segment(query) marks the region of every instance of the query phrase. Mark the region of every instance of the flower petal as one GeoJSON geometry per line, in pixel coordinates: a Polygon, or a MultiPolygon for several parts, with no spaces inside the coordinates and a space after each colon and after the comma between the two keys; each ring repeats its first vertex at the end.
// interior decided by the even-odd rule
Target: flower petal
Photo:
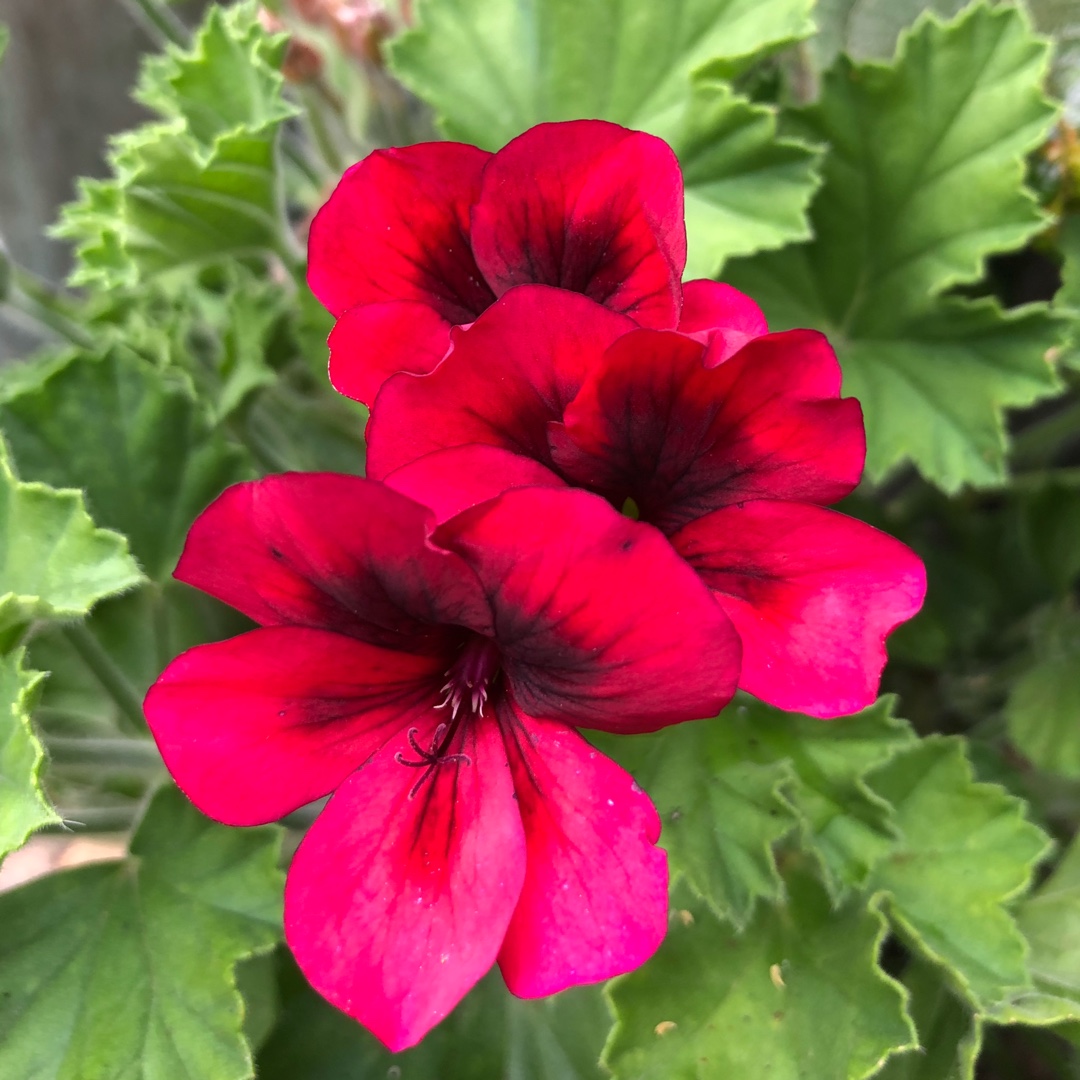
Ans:
{"type": "Polygon", "coordinates": [[[388,381],[380,392],[368,430],[367,475],[377,479],[434,450],[471,443],[487,443],[547,462],[546,423],[557,418],[579,389],[586,373],[615,339],[635,327],[633,322],[577,294],[541,286],[524,286],[507,294],[467,329],[454,331],[452,351],[433,373],[422,377],[399,375],[388,381]]]}
{"type": "Polygon", "coordinates": [[[542,997],[579,984],[607,979],[637,968],[655,952],[667,929],[668,879],[666,853],[655,846],[661,830],[660,818],[648,797],[620,767],[587,744],[575,731],[561,724],[508,714],[504,727],[528,852],[525,879],[498,961],[509,990],[520,997],[542,997]]]}
{"type": "MultiPolygon", "coordinates": [[[[495,961],[519,895],[525,871],[524,835],[499,727],[491,722],[469,725],[459,751],[467,754],[470,761],[444,764],[410,797],[418,772],[394,761],[397,751],[407,760],[417,756],[403,738],[385,749],[339,789],[303,840],[291,865],[285,893],[285,936],[302,970],[318,992],[366,1027],[394,1052],[415,1044],[458,1003],[495,961]]],[[[421,744],[433,737],[429,727],[418,734],[421,744]]]]}
{"type": "Polygon", "coordinates": [[[672,537],[672,543],[698,572],[731,617],[743,641],[743,666],[740,687],[775,706],[826,718],[856,711],[874,702],[886,656],[884,642],[889,631],[918,612],[926,590],[925,568],[916,554],[900,542],[862,522],[817,506],[756,500],[718,511],[691,523],[672,537]]]}
{"type": "Polygon", "coordinates": [[[472,215],[472,243],[478,265],[497,296],[522,283],[546,284],[580,292],[647,327],[674,328],[679,319],[680,283],[686,256],[682,177],[675,155],[663,140],[599,120],[581,120],[537,125],[509,143],[490,160],[484,171],[481,193],[472,215]]]}
{"type": "Polygon", "coordinates": [[[332,384],[341,393],[370,406],[383,383],[400,370],[422,375],[434,369],[449,350],[451,324],[428,305],[414,301],[395,301],[355,306],[339,319],[329,337],[329,373],[332,384]]]}
{"type": "Polygon", "coordinates": [[[642,518],[668,532],[723,505],[763,497],[830,503],[851,492],[860,477],[866,448],[860,409],[855,399],[839,399],[839,366],[824,337],[808,330],[768,335],[752,341],[719,367],[706,367],[702,345],[679,334],[639,330],[614,342],[565,412],[563,423],[549,426],[552,461],[571,480],[602,494],[619,506],[628,496],[636,502],[642,518]]]}
{"type": "Polygon", "coordinates": [[[348,170],[313,221],[310,229],[308,281],[317,298],[337,317],[356,305],[399,300],[420,300],[452,324],[469,322],[495,299],[476,266],[469,241],[469,211],[479,194],[482,170],[491,155],[475,147],[459,143],[437,142],[376,151],[348,170]]]}
{"type": "Polygon", "coordinates": [[[262,628],[229,640],[190,649],[170,664],[149,691],[145,704],[146,718],[169,771],[194,804],[207,815],[232,826],[269,823],[331,791],[418,712],[431,713],[445,664],[438,658],[389,651],[343,635],[304,628],[262,628]]]}
{"type": "Polygon", "coordinates": [[[531,458],[489,445],[470,444],[432,452],[389,474],[384,481],[387,486],[428,507],[440,523],[505,491],[521,487],[565,487],[565,481],[531,458]]]}
{"type": "Polygon", "coordinates": [[[748,342],[769,332],[767,322],[760,308],[752,299],[731,286],[706,279],[698,279],[683,284],[683,306],[677,331],[711,347],[708,356],[708,366],[714,366],[729,358],[748,342]]]}
{"type": "Polygon", "coordinates": [[[699,580],[655,529],[621,516],[603,500],[577,489],[526,488],[510,491],[450,520],[435,533],[435,541],[461,554],[481,580],[492,607],[503,670],[517,704],[530,715],[571,724],[623,732],[653,730],[674,722],[714,715],[732,697],[738,677],[740,650],[737,635],[699,580]]]}
{"type": "Polygon", "coordinates": [[[474,574],[457,558],[431,546],[427,536],[435,521],[427,509],[384,486],[359,477],[322,473],[289,473],[235,485],[224,492],[193,524],[175,576],[235,607],[263,625],[299,625],[331,629],[395,648],[423,652],[441,649],[447,631],[438,624],[457,623],[483,632],[490,628],[490,612],[474,574]]]}

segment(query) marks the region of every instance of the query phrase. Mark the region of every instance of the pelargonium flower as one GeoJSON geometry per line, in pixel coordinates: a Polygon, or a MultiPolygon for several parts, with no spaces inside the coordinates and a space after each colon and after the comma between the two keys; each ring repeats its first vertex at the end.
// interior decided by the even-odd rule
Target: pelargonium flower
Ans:
{"type": "Polygon", "coordinates": [[[888,632],[918,611],[925,591],[924,565],[907,546],[859,521],[824,508],[851,492],[861,477],[866,447],[858,401],[840,398],[841,371],[826,338],[814,331],[753,332],[754,304],[730,290],[727,321],[697,341],[683,334],[643,329],[584,297],[541,286],[523,286],[508,293],[469,328],[454,331],[452,351],[436,370],[424,376],[397,374],[383,386],[369,422],[368,473],[421,499],[433,498],[462,466],[452,447],[499,447],[503,455],[484,468],[497,473],[508,451],[529,457],[565,482],[589,489],[657,526],[708,585],[739,631],[744,649],[740,687],[773,705],[826,718],[865,708],[877,694],[888,632]]]}
{"type": "MultiPolygon", "coordinates": [[[[229,488],[194,524],[175,576],[238,608],[262,626],[234,639],[194,648],[172,662],[146,697],[146,715],[167,767],[193,802],[208,815],[233,826],[266,823],[333,791],[291,862],[285,897],[285,937],[314,988],[396,1050],[417,1043],[497,960],[510,991],[529,998],[631,970],[656,950],[666,928],[667,874],[656,810],[626,772],[585,743],[575,726],[631,733],[714,713],[735,690],[739,640],[718,605],[657,531],[619,516],[602,499],[581,491],[521,487],[488,501],[466,475],[458,478],[458,498],[479,504],[436,529],[431,511],[374,481],[331,474],[286,474],[229,488]]],[[[544,471],[526,462],[517,482],[544,471]]]]}
{"type": "Polygon", "coordinates": [[[330,339],[330,376],[338,390],[370,405],[384,379],[401,370],[419,373],[431,370],[446,354],[452,326],[470,324],[499,297],[518,284],[537,283],[579,292],[646,327],[704,333],[714,308],[725,306],[726,289],[711,282],[692,282],[685,300],[680,282],[686,259],[683,182],[675,155],[663,140],[601,120],[538,124],[493,155],[468,144],[439,142],[375,151],[347,172],[311,223],[308,280],[315,295],[338,320],[330,339]]]}

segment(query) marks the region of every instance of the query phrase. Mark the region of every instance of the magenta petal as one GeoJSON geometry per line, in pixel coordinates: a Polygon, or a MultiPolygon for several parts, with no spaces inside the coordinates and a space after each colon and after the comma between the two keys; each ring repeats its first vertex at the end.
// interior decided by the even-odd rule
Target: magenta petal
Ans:
{"type": "Polygon", "coordinates": [[[433,452],[389,474],[384,481],[387,486],[428,507],[440,523],[505,491],[521,487],[565,487],[565,481],[533,459],[496,447],[478,443],[433,452]]]}
{"type": "Polygon", "coordinates": [[[717,511],[686,526],[671,541],[698,572],[731,617],[743,640],[743,663],[740,687],[775,706],[824,718],[851,713],[874,702],[886,656],[884,644],[888,632],[918,612],[926,590],[925,568],[916,554],[900,542],[862,522],[817,506],[759,500],[717,511]]]}
{"type": "Polygon", "coordinates": [[[710,346],[707,364],[713,366],[732,356],[748,342],[769,332],[767,322],[759,306],[749,297],[729,285],[705,279],[697,279],[684,284],[682,313],[677,331],[710,346]]]}
{"type": "Polygon", "coordinates": [[[738,679],[740,647],[737,635],[707,590],[657,530],[621,516],[602,499],[576,489],[524,488],[510,491],[447,522],[435,533],[435,541],[456,551],[474,568],[491,603],[504,673],[517,703],[528,715],[621,732],[653,730],[667,724],[714,715],[730,699],[738,679]]]}
{"type": "Polygon", "coordinates": [[[396,301],[355,306],[341,317],[329,337],[330,358],[329,373],[332,384],[340,393],[371,406],[383,382],[400,371],[423,375],[434,369],[449,350],[451,325],[431,307],[415,301],[396,301]]]}
{"type": "MultiPolygon", "coordinates": [[[[291,865],[285,893],[285,936],[298,962],[314,989],[370,1030],[393,1052],[415,1044],[452,1009],[495,962],[519,895],[525,871],[525,843],[505,749],[497,723],[469,724],[464,740],[453,748],[468,755],[468,762],[442,764],[410,799],[419,771],[395,762],[395,752],[408,761],[416,756],[403,737],[387,747],[337,791],[299,847],[291,865]]],[[[416,734],[421,745],[428,745],[434,735],[430,725],[416,734]]]]}
{"type": "Polygon", "coordinates": [[[440,649],[445,631],[437,624],[458,623],[483,632],[490,628],[490,612],[474,575],[459,559],[431,546],[427,536],[435,521],[428,509],[381,485],[355,476],[288,473],[236,485],[225,491],[193,524],[175,576],[233,606],[264,625],[301,625],[335,630],[390,647],[425,652],[440,649]]]}
{"type": "Polygon", "coordinates": [[[855,399],[837,400],[840,374],[835,357],[822,336],[808,331],[768,335],[752,341],[718,368],[704,364],[704,346],[680,334],[638,330],[617,340],[590,373],[577,397],[565,410],[563,423],[549,426],[552,462],[571,480],[604,495],[617,505],[633,497],[642,517],[667,532],[722,506],[755,498],[777,498],[831,503],[849,493],[860,479],[865,450],[861,410],[855,399]]]}
{"type": "Polygon", "coordinates": [[[308,283],[316,296],[336,317],[357,305],[402,300],[420,301],[451,324],[468,323],[494,299],[476,266],[469,242],[469,211],[479,193],[481,173],[490,155],[476,147],[443,141],[376,151],[348,170],[312,222],[309,239],[308,283]]]}
{"type": "Polygon", "coordinates": [[[194,648],[173,661],[150,689],[145,702],[146,718],[170,773],[196,806],[211,817],[231,825],[252,825],[270,822],[331,791],[419,711],[431,712],[444,663],[440,657],[423,657],[385,650],[346,636],[319,630],[284,627],[259,629],[230,640],[194,648]]]}
{"type": "Polygon", "coordinates": [[[595,119],[537,125],[509,143],[490,160],[484,171],[480,197],[472,214],[472,244],[479,267],[497,296],[522,283],[546,284],[580,292],[647,327],[674,328],[679,318],[680,283],[686,255],[681,172],[672,150],[660,139],[595,119]]]}
{"type": "Polygon", "coordinates": [[[667,931],[668,877],[666,854],[656,846],[662,823],[650,800],[627,773],[563,725],[506,712],[506,736],[526,841],[527,867],[524,884],[498,960],[507,988],[520,997],[541,997],[578,984],[603,980],[635,969],[654,953],[667,931]]]}
{"type": "Polygon", "coordinates": [[[547,461],[546,427],[575,395],[591,366],[599,362],[605,349],[622,334],[634,328],[633,322],[577,294],[543,286],[522,286],[503,297],[467,329],[455,330],[451,354],[430,374],[419,378],[400,374],[387,382],[379,394],[368,430],[368,476],[378,479],[432,451],[472,443],[489,444],[547,461]]]}

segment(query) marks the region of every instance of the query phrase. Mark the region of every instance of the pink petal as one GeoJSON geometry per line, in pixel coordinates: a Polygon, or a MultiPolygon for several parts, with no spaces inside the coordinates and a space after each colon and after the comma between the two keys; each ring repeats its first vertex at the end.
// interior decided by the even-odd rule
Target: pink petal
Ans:
{"type": "Polygon", "coordinates": [[[519,997],[543,997],[575,985],[607,979],[636,968],[654,953],[667,931],[668,881],[666,853],[655,846],[661,830],[660,818],[648,797],[625,771],[590,746],[569,727],[507,712],[506,736],[526,841],[527,867],[524,884],[498,960],[508,988],[519,997]]]}
{"type": "Polygon", "coordinates": [[[428,507],[440,523],[507,490],[520,487],[565,487],[565,481],[533,459],[496,447],[478,443],[433,452],[389,474],[383,482],[389,487],[428,507]]]}
{"type": "Polygon", "coordinates": [[[490,600],[504,672],[516,701],[527,714],[581,726],[624,732],[652,730],[674,722],[714,715],[731,697],[738,679],[740,648],[737,636],[707,590],[656,530],[622,516],[603,500],[580,490],[523,487],[469,510],[441,526],[434,539],[457,552],[474,568],[490,600]]]}
{"type": "Polygon", "coordinates": [[[169,771],[194,804],[207,815],[232,826],[268,823],[330,792],[396,732],[408,727],[411,715],[431,712],[445,663],[442,659],[389,651],[346,636],[319,630],[286,627],[259,629],[230,640],[193,648],[173,661],[150,689],[145,702],[146,718],[169,771]]]}
{"type": "Polygon", "coordinates": [[[678,331],[710,347],[707,364],[714,366],[731,357],[748,342],[768,332],[767,322],[759,306],[749,297],[729,285],[705,279],[697,279],[683,285],[683,304],[678,331]]]}
{"type": "MultiPolygon", "coordinates": [[[[285,936],[298,962],[316,990],[371,1031],[393,1052],[413,1045],[446,1016],[495,961],[519,895],[525,871],[525,843],[505,749],[496,723],[477,723],[461,729],[465,736],[453,750],[467,753],[470,763],[442,764],[411,799],[409,794],[421,771],[397,763],[395,752],[410,760],[417,756],[403,737],[391,744],[340,788],[305,837],[292,862],[285,894],[285,936]]],[[[420,745],[429,743],[434,734],[430,725],[417,734],[420,745]]]]}
{"type": "Polygon", "coordinates": [[[704,365],[702,345],[680,334],[639,330],[618,339],[586,379],[581,391],[565,411],[563,423],[549,426],[552,462],[572,481],[604,495],[617,505],[632,497],[644,519],[668,532],[723,505],[763,497],[831,503],[852,491],[860,477],[866,448],[860,406],[854,399],[838,400],[840,369],[824,337],[806,330],[757,338],[717,368],[704,365]]]}
{"type": "Polygon", "coordinates": [[[422,375],[434,369],[449,350],[451,325],[430,306],[416,301],[395,301],[355,306],[341,317],[329,337],[330,358],[329,371],[331,382],[339,392],[370,406],[383,383],[400,370],[422,375]]]}
{"type": "Polygon", "coordinates": [[[687,525],[671,538],[674,545],[714,591],[744,640],[741,688],[778,707],[826,718],[853,712],[874,702],[886,656],[884,644],[887,633],[920,610],[926,588],[925,569],[919,557],[901,542],[859,521],[816,506],[757,500],[723,509],[687,525]]]}
{"type": "Polygon", "coordinates": [[[473,146],[441,141],[376,151],[348,170],[313,221],[310,229],[308,283],[319,300],[337,317],[357,305],[401,300],[420,301],[452,324],[469,322],[494,299],[476,266],[469,240],[469,211],[479,194],[482,170],[490,155],[473,146]]]}
{"type": "Polygon", "coordinates": [[[591,365],[599,362],[605,349],[620,335],[634,328],[634,323],[578,294],[541,286],[524,286],[505,295],[468,329],[454,331],[452,352],[434,372],[422,377],[398,375],[387,382],[380,393],[368,429],[368,475],[378,479],[432,451],[472,443],[490,444],[547,462],[546,423],[561,416],[564,406],[574,397],[591,365]]]}
{"type": "Polygon", "coordinates": [[[472,243],[478,265],[497,296],[522,283],[546,284],[580,292],[650,328],[674,328],[679,318],[680,282],[686,256],[682,176],[674,154],[663,140],[595,119],[536,125],[501,149],[485,167],[480,197],[472,212],[472,243]]]}
{"type": "Polygon", "coordinates": [[[424,652],[441,649],[446,632],[438,624],[455,622],[482,631],[490,629],[490,612],[474,575],[459,559],[431,546],[427,536],[435,522],[429,510],[373,481],[345,475],[289,473],[235,485],[224,492],[193,524],[175,576],[235,607],[263,625],[299,625],[331,629],[395,648],[424,652]]]}

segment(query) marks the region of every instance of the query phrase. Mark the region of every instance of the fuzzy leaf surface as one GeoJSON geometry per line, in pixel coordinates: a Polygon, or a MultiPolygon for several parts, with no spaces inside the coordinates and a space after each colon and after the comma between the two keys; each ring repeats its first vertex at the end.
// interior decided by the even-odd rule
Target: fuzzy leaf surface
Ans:
{"type": "Polygon", "coordinates": [[[48,1080],[122,1080],[143,1077],[165,1080],[245,1080],[253,1075],[251,1055],[241,1036],[242,1005],[232,974],[236,961],[271,947],[280,935],[282,875],[277,866],[279,833],[277,829],[228,830],[201,817],[175,788],[158,793],[133,839],[131,859],[82,867],[54,874],[0,896],[0,1075],[48,1080]]]}
{"type": "Polygon", "coordinates": [[[842,57],[826,76],[820,103],[797,114],[795,128],[804,137],[829,143],[822,187],[809,211],[815,239],[803,246],[728,264],[727,279],[761,303],[773,329],[810,325],[830,335],[844,369],[844,392],[860,398],[867,422],[867,474],[876,481],[908,459],[936,485],[953,492],[964,484],[991,485],[1004,479],[1005,445],[1003,409],[1030,404],[1059,385],[1046,354],[1060,340],[1060,323],[1041,305],[1005,312],[991,299],[968,301],[945,295],[954,287],[979,281],[987,255],[1019,247],[1044,226],[1044,216],[1024,185],[1025,155],[1042,141],[1056,113],[1042,91],[1049,50],[1016,7],[974,4],[949,24],[926,16],[903,39],[894,64],[855,64],[842,57]]]}

